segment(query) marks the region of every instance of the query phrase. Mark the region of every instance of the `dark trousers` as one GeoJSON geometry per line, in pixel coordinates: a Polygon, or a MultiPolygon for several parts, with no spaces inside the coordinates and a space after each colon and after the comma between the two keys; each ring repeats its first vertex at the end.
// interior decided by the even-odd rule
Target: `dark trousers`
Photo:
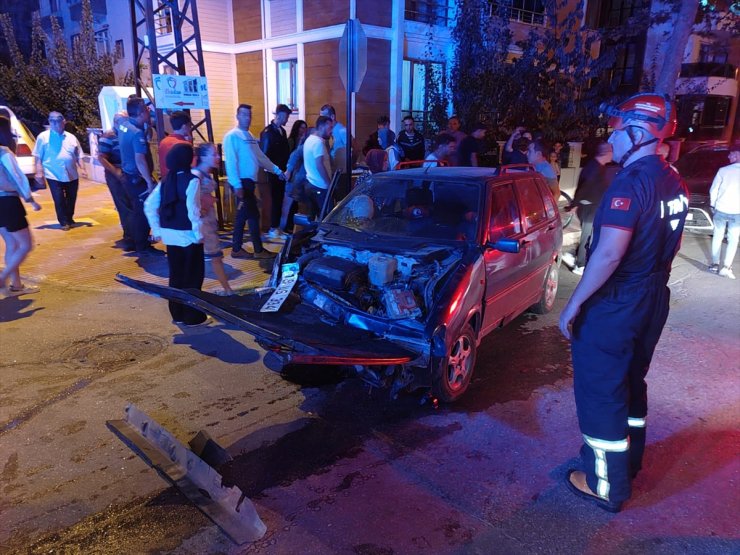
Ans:
{"type": "Polygon", "coordinates": [[[579,424],[584,440],[581,455],[589,487],[600,496],[614,503],[624,502],[631,494],[631,479],[641,468],[646,439],[647,389],[645,378],[655,349],[668,315],[669,291],[666,285],[668,277],[667,272],[658,272],[637,283],[631,284],[607,284],[585,303],[574,323],[572,349],[574,372],[574,388],[579,424]]]}
{"type": "Polygon", "coordinates": [[[593,204],[591,205],[580,205],[577,211],[577,215],[579,219],[581,227],[581,232],[576,257],[576,266],[583,267],[586,263],[586,251],[592,237],[593,231],[593,223],[598,205],[593,204]]]}
{"type": "Polygon", "coordinates": [[[128,174],[124,173],[122,181],[126,197],[131,207],[131,211],[127,219],[127,224],[123,227],[128,229],[134,242],[135,249],[139,251],[149,248],[149,225],[144,212],[144,201],[146,197],[147,186],[143,178],[137,175],[128,174]]]}
{"type": "Polygon", "coordinates": [[[310,215],[317,219],[327,199],[327,191],[328,190],[316,187],[308,183],[305,187],[306,194],[310,208],[310,215]]]}
{"type": "MultiPolygon", "coordinates": [[[[167,258],[169,270],[169,286],[178,289],[201,289],[204,279],[205,268],[203,244],[192,244],[185,247],[167,245],[167,258]]],[[[169,301],[169,309],[174,321],[189,325],[201,323],[206,319],[206,315],[195,309],[174,301],[169,301]]]]}
{"type": "Polygon", "coordinates": [[[73,218],[74,214],[76,201],[79,185],[78,179],[67,182],[58,181],[50,179],[47,179],[55,207],[56,216],[61,226],[70,225],[75,222],[73,218]]]}
{"type": "Polygon", "coordinates": [[[270,189],[271,198],[270,213],[270,228],[278,228],[280,225],[280,221],[282,212],[282,208],[285,192],[285,181],[281,180],[277,175],[272,174],[268,174],[268,181],[270,189]]]}
{"type": "Polygon", "coordinates": [[[253,244],[254,252],[261,252],[263,249],[260,233],[259,216],[259,210],[255,193],[255,182],[250,179],[241,179],[243,194],[243,199],[237,199],[237,201],[232,242],[232,250],[237,251],[242,249],[245,224],[248,225],[251,238],[253,244]]]}
{"type": "Polygon", "coordinates": [[[123,239],[127,242],[134,243],[133,235],[128,227],[130,220],[132,209],[129,199],[125,191],[123,181],[124,177],[119,178],[105,169],[105,179],[118,214],[123,232],[123,239]]]}

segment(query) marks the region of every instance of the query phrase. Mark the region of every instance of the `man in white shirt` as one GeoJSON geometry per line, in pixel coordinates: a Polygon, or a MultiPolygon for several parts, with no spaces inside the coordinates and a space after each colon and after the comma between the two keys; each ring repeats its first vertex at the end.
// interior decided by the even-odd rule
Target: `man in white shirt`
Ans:
{"type": "Polygon", "coordinates": [[[68,231],[75,222],[73,218],[78,190],[79,178],[77,167],[81,165],[81,147],[77,138],[64,130],[66,121],[60,112],[51,112],[48,119],[50,128],[40,133],[37,138],[33,153],[35,159],[36,173],[35,177],[38,184],[42,185],[44,177],[47,181],[54,203],[57,218],[62,229],[68,231]]]}
{"type": "Polygon", "coordinates": [[[255,193],[255,186],[260,168],[286,179],[283,171],[266,156],[259,147],[259,142],[249,131],[252,116],[250,104],[239,104],[236,115],[238,125],[225,135],[223,142],[223,152],[228,182],[237,198],[237,204],[234,225],[231,256],[235,258],[247,258],[266,259],[274,257],[274,253],[263,248],[260,235],[259,210],[255,193]],[[245,222],[248,226],[254,249],[254,254],[249,253],[242,248],[245,222]]]}
{"type": "Polygon", "coordinates": [[[730,147],[729,158],[730,164],[719,169],[710,188],[710,202],[714,215],[714,231],[712,241],[712,264],[708,271],[731,279],[735,279],[731,266],[738,247],[738,241],[740,237],[740,145],[736,144],[730,147]],[[722,244],[726,228],[728,242],[722,267],[719,266],[722,244]]]}
{"type": "Polygon", "coordinates": [[[327,140],[331,135],[333,127],[333,121],[330,117],[322,115],[316,119],[315,133],[307,138],[303,146],[304,166],[308,183],[306,190],[311,206],[312,215],[317,216],[323,207],[331,181],[331,162],[329,152],[327,148],[327,140]]]}
{"type": "Polygon", "coordinates": [[[434,140],[432,146],[432,151],[426,156],[425,161],[422,167],[440,167],[446,164],[449,156],[455,152],[456,144],[455,137],[447,133],[444,132],[437,135],[434,140]]]}
{"type": "Polygon", "coordinates": [[[332,129],[330,134],[331,140],[329,147],[331,158],[331,168],[342,172],[343,174],[346,173],[346,151],[348,143],[347,129],[344,125],[337,121],[335,108],[332,105],[326,104],[320,108],[320,115],[328,117],[332,120],[332,129]]]}

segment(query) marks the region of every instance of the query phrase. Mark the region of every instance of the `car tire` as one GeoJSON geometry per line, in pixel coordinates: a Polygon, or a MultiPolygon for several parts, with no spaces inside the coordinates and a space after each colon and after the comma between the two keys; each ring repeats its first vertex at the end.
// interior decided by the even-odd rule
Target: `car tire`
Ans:
{"type": "Polygon", "coordinates": [[[433,395],[442,402],[450,403],[460,398],[466,391],[470,383],[476,362],[477,346],[477,336],[470,324],[465,324],[458,333],[446,357],[442,360],[438,360],[432,385],[433,395]]]}
{"type": "Polygon", "coordinates": [[[536,304],[532,306],[530,310],[537,314],[547,314],[554,308],[559,284],[559,261],[554,261],[548,270],[543,286],[542,294],[540,299],[536,304]]]}

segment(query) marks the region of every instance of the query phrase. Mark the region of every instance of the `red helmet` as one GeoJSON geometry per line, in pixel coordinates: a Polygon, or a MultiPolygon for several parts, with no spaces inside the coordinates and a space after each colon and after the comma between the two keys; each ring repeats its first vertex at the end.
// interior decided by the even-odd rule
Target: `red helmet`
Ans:
{"type": "Polygon", "coordinates": [[[657,139],[664,139],[674,135],[677,123],[676,114],[672,103],[667,95],[660,95],[653,93],[642,93],[633,96],[615,107],[604,104],[600,106],[601,111],[609,116],[609,126],[615,129],[623,129],[631,126],[644,129],[657,139]]]}

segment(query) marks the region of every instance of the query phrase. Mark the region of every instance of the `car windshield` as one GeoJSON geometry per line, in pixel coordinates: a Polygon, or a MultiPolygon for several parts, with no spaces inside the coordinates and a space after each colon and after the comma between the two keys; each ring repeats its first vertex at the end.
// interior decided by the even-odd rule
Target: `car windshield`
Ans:
{"type": "Polygon", "coordinates": [[[681,176],[686,179],[706,179],[711,180],[716,174],[719,168],[729,164],[727,148],[720,150],[701,150],[687,154],[680,158],[675,164],[676,168],[681,176]]]}
{"type": "Polygon", "coordinates": [[[464,241],[475,240],[477,231],[480,208],[480,184],[418,178],[369,178],[357,186],[330,214],[325,222],[369,233],[399,237],[464,241]]]}

